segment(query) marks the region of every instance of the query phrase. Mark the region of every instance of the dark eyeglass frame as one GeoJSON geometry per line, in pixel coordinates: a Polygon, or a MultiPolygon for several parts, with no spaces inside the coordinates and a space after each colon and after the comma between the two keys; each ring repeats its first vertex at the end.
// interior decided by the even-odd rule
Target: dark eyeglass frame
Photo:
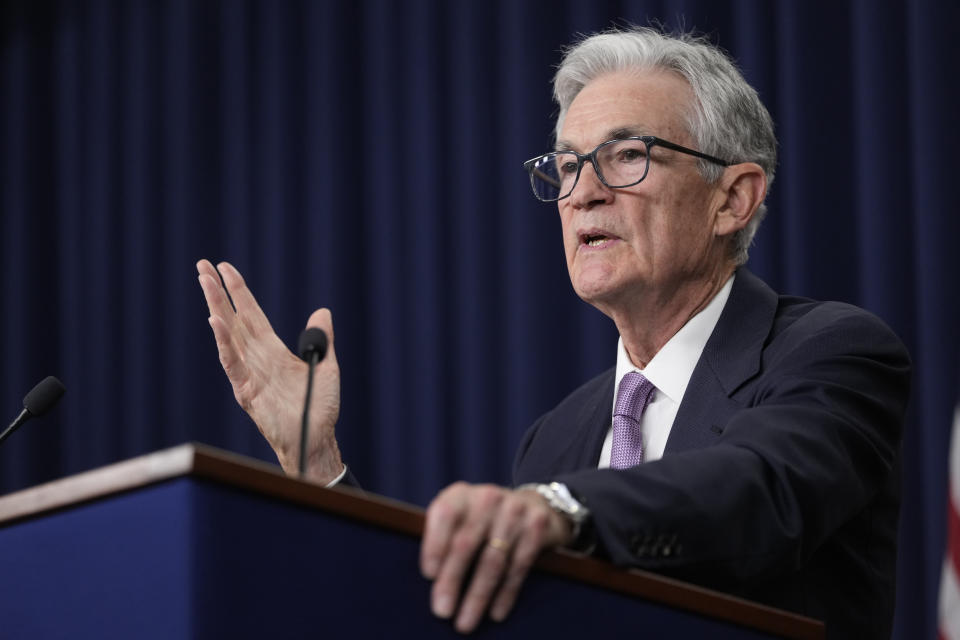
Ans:
{"type": "Polygon", "coordinates": [[[589,160],[593,166],[597,176],[604,185],[611,189],[629,187],[640,183],[648,176],[650,164],[650,151],[654,146],[659,146],[703,159],[718,165],[726,167],[733,163],[712,156],[657,137],[647,135],[613,139],[602,143],[589,153],[582,154],[572,150],[560,150],[540,155],[522,163],[529,175],[532,189],[536,198],[543,202],[555,202],[569,197],[579,181],[583,165],[589,160]],[[631,140],[643,141],[647,151],[645,168],[640,178],[633,182],[621,185],[612,185],[607,182],[597,160],[597,155],[600,150],[608,145],[631,140]],[[551,183],[550,177],[537,170],[538,163],[544,158],[557,153],[566,153],[576,156],[578,164],[575,178],[568,192],[556,198],[544,199],[539,195],[534,181],[537,176],[551,183]]]}

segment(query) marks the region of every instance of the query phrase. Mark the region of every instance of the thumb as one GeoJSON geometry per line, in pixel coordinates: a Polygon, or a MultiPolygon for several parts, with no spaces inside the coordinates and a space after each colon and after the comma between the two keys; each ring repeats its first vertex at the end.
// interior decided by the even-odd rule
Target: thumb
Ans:
{"type": "Polygon", "coordinates": [[[322,330],[326,333],[328,340],[327,358],[332,358],[335,362],[336,358],[334,344],[334,332],[333,328],[332,315],[329,309],[325,308],[321,308],[312,313],[307,322],[306,328],[316,327],[322,330]]]}

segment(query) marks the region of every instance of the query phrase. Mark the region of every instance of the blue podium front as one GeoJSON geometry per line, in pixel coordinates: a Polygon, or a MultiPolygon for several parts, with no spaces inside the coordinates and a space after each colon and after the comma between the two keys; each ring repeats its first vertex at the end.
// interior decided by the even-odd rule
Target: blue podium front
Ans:
{"type": "MultiPolygon", "coordinates": [[[[281,476],[257,463],[247,463],[191,444],[151,465],[149,456],[120,464],[122,472],[98,470],[0,499],[0,638],[243,638],[460,637],[448,622],[434,618],[428,608],[430,584],[418,573],[419,528],[423,517],[416,509],[348,491],[328,490],[281,476]]],[[[503,623],[486,622],[475,635],[482,638],[583,637],[602,632],[678,638],[755,638],[820,636],[823,628],[808,620],[757,607],[759,624],[715,617],[711,612],[728,609],[724,597],[693,589],[692,603],[706,602],[707,613],[604,587],[603,571],[609,571],[610,583],[642,579],[587,559],[595,578],[592,583],[555,571],[534,570],[511,616],[503,623]]],[[[651,578],[642,589],[667,592],[686,588],[651,578]]],[[[754,606],[729,599],[731,608],[754,606]]],[[[577,559],[561,558],[558,564],[577,563],[577,559]]]]}

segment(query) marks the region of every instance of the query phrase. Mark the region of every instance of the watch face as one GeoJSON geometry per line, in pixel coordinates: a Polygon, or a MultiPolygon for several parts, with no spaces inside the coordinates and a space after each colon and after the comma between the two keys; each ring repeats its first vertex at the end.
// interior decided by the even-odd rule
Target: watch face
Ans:
{"type": "Polygon", "coordinates": [[[578,523],[584,520],[587,514],[587,510],[571,495],[567,487],[560,483],[554,482],[547,486],[543,487],[547,490],[543,494],[553,508],[565,514],[573,520],[578,523]],[[546,495],[548,491],[550,495],[546,495]]]}
{"type": "Polygon", "coordinates": [[[531,483],[518,486],[517,489],[534,490],[543,497],[551,508],[560,513],[572,521],[577,528],[590,517],[589,511],[586,507],[573,497],[566,485],[558,482],[552,482],[548,484],[531,483]]]}

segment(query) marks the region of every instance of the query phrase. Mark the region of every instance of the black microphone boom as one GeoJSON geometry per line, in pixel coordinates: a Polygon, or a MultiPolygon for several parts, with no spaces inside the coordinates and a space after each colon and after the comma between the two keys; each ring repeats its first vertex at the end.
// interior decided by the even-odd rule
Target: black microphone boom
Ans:
{"type": "Polygon", "coordinates": [[[0,444],[18,428],[30,418],[41,416],[51,409],[59,400],[65,391],[63,384],[55,376],[48,376],[34,387],[23,399],[24,408],[16,419],[0,435],[0,444]]]}
{"type": "Polygon", "coordinates": [[[306,468],[306,457],[309,423],[309,412],[311,401],[313,380],[315,365],[319,363],[325,356],[328,344],[327,336],[323,330],[315,327],[309,327],[300,334],[298,348],[301,358],[308,363],[308,372],[307,387],[302,418],[299,463],[299,475],[304,478],[306,468]]]}

